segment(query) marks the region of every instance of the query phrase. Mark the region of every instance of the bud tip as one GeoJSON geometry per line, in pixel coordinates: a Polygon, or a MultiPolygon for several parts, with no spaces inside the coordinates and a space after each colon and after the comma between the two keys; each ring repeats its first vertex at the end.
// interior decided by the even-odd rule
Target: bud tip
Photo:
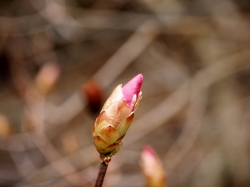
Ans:
{"type": "Polygon", "coordinates": [[[151,146],[147,145],[149,146],[145,146],[143,150],[143,153],[148,155],[152,157],[155,157],[155,153],[151,146]]]}
{"type": "Polygon", "coordinates": [[[139,74],[132,79],[126,84],[123,86],[123,90],[124,98],[127,104],[130,105],[132,101],[134,95],[136,95],[138,99],[138,95],[140,92],[143,81],[143,77],[142,74],[139,74]]]}

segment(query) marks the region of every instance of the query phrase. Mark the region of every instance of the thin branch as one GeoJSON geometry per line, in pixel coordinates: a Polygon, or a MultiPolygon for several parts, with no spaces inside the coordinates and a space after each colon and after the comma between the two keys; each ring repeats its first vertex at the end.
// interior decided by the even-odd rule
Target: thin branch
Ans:
{"type": "Polygon", "coordinates": [[[96,181],[95,187],[102,187],[102,186],[104,179],[108,166],[108,163],[107,165],[104,161],[100,163],[99,171],[96,181]]]}

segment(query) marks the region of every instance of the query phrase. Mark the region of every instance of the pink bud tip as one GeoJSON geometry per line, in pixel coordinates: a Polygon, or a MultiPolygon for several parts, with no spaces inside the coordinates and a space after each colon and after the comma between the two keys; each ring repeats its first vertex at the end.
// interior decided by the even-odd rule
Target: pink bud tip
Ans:
{"type": "Polygon", "coordinates": [[[155,157],[155,153],[152,147],[150,146],[145,146],[143,150],[144,153],[150,155],[151,157],[155,157]]]}
{"type": "Polygon", "coordinates": [[[138,99],[138,95],[140,92],[143,81],[143,77],[142,74],[139,74],[132,79],[126,84],[123,87],[123,92],[124,98],[127,104],[130,106],[132,100],[134,95],[136,95],[138,99]]]}

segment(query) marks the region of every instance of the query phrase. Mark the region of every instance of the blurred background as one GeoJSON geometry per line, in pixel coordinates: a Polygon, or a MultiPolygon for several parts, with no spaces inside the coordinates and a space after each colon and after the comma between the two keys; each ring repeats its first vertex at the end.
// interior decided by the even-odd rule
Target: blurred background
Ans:
{"type": "Polygon", "coordinates": [[[144,187],[145,183],[140,164],[141,151],[145,145],[151,145],[158,154],[165,168],[168,187],[250,187],[250,22],[250,1],[246,0],[89,0],[0,0],[0,187],[36,187],[49,186],[53,187],[94,186],[99,166],[99,156],[92,142],[91,127],[103,103],[118,84],[124,84],[140,72],[144,75],[144,83],[142,88],[143,98],[132,125],[124,139],[124,145],[118,154],[113,157],[109,167],[104,186],[109,187],[144,187]]]}

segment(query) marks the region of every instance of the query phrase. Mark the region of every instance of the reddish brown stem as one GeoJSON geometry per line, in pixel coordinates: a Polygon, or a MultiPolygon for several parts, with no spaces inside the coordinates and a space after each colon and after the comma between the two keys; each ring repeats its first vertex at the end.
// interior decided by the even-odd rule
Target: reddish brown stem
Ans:
{"type": "Polygon", "coordinates": [[[95,187],[102,187],[102,186],[104,179],[108,166],[105,162],[101,162],[100,165],[98,176],[96,182],[95,187]]]}

